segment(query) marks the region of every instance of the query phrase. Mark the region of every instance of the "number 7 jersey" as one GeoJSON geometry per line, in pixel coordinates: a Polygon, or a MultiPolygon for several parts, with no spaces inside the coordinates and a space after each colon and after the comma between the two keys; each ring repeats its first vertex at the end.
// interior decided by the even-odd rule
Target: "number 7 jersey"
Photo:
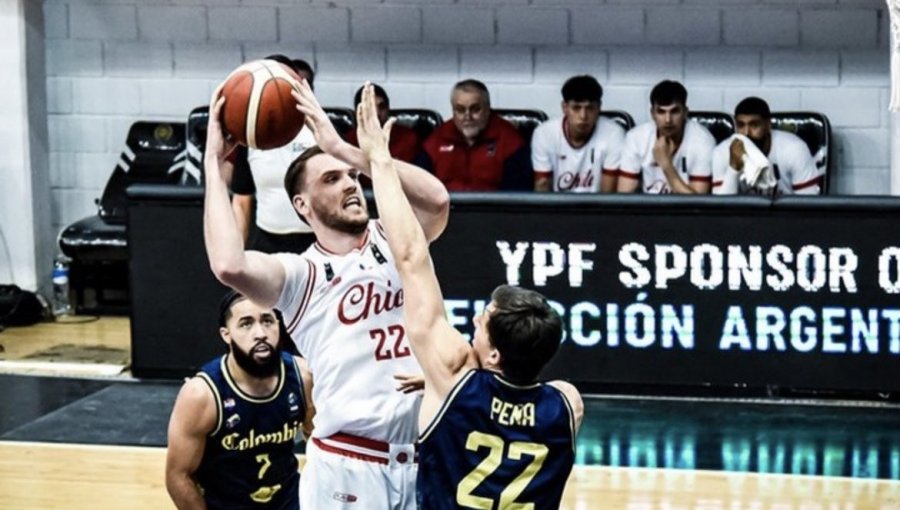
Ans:
{"type": "Polygon", "coordinates": [[[574,462],[574,416],[567,399],[557,388],[541,383],[525,386],[514,385],[497,373],[484,370],[472,370],[461,379],[450,393],[433,421],[420,437],[417,497],[420,510],[479,509],[489,510],[515,508],[540,510],[559,508],[561,497],[574,462]]]}
{"type": "Polygon", "coordinates": [[[282,311],[286,327],[299,351],[307,360],[313,376],[313,400],[316,408],[313,437],[323,438],[341,432],[391,443],[415,443],[420,394],[404,394],[396,390],[395,374],[416,374],[422,371],[411,352],[403,325],[403,295],[400,278],[380,225],[375,221],[370,221],[366,235],[359,247],[344,255],[330,253],[316,242],[302,255],[281,253],[276,255],[283,264],[286,274],[285,284],[276,307],[282,311]]]}

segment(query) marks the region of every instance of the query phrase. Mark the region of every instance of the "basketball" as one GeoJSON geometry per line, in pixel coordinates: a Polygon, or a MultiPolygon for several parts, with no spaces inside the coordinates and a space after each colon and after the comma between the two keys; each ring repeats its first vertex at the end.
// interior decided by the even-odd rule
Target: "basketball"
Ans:
{"type": "Polygon", "coordinates": [[[257,60],[240,66],[227,77],[221,93],[225,100],[221,121],[225,132],[238,143],[252,148],[266,150],[284,146],[297,136],[303,125],[304,115],[296,109],[296,102],[290,92],[298,86],[300,78],[294,71],[281,63],[270,60],[257,60]]]}

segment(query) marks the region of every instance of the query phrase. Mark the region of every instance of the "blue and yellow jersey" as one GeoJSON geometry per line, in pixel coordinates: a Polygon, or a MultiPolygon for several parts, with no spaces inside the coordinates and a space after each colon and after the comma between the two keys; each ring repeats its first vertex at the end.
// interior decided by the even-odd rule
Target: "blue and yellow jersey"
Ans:
{"type": "Polygon", "coordinates": [[[497,373],[484,370],[471,370],[456,384],[433,421],[420,437],[417,495],[420,510],[471,509],[489,510],[510,508],[555,509],[559,507],[562,493],[574,462],[574,416],[568,401],[558,389],[541,383],[525,386],[512,384],[497,373]]]}
{"type": "Polygon", "coordinates": [[[208,437],[200,466],[195,476],[210,510],[263,509],[296,510],[298,506],[298,489],[299,481],[298,464],[293,451],[295,442],[299,435],[306,410],[302,380],[294,359],[283,352],[277,387],[269,397],[253,397],[240,390],[228,370],[225,355],[203,366],[198,376],[207,383],[215,396],[217,411],[216,427],[208,437]]]}

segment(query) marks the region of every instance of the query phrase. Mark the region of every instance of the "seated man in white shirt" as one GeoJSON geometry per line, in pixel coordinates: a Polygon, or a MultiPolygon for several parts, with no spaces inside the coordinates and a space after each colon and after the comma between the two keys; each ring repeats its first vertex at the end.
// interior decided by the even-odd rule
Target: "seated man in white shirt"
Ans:
{"type": "Polygon", "coordinates": [[[734,137],[725,140],[716,147],[713,153],[713,194],[800,194],[817,195],[821,193],[822,176],[818,169],[806,143],[796,135],[783,131],[772,129],[771,114],[768,104],[762,99],[757,97],[747,97],[735,107],[736,133],[748,137],[767,159],[774,177],[774,186],[770,188],[748,183],[746,179],[741,179],[741,174],[744,170],[744,157],[747,151],[742,141],[734,137]]]}
{"type": "Polygon", "coordinates": [[[535,177],[535,191],[577,192],[581,193],[614,192],[625,131],[612,120],[600,117],[603,89],[593,76],[581,75],[569,78],[562,87],[562,117],[543,122],[534,132],[531,144],[533,165],[535,177]]]}
{"type": "Polygon", "coordinates": [[[617,191],[621,193],[631,193],[641,189],[644,193],[657,194],[708,194],[711,186],[711,154],[715,145],[715,139],[706,128],[695,122],[688,122],[687,92],[683,85],[675,81],[666,80],[659,83],[652,89],[650,97],[652,121],[637,126],[627,133],[623,147],[617,186],[617,191]]]}

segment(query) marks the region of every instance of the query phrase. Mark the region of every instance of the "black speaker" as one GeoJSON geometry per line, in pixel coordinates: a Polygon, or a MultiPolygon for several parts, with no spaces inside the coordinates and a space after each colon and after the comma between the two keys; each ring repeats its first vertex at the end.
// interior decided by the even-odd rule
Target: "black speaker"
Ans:
{"type": "Polygon", "coordinates": [[[192,374],[206,361],[225,352],[226,346],[219,336],[217,324],[218,304],[227,289],[217,281],[209,267],[203,240],[203,188],[166,185],[135,185],[128,188],[128,205],[127,226],[129,253],[129,272],[132,308],[131,318],[132,371],[135,377],[158,378],[180,377],[192,374]]]}

